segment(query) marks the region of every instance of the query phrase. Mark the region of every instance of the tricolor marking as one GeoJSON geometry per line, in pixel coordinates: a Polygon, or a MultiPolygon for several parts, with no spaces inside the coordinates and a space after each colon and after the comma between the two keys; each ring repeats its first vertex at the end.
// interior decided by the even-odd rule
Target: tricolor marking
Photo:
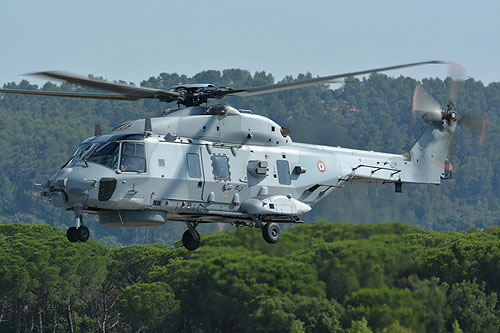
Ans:
{"type": "Polygon", "coordinates": [[[320,172],[325,172],[326,168],[325,164],[323,163],[325,162],[319,161],[317,163],[317,167],[320,172]]]}

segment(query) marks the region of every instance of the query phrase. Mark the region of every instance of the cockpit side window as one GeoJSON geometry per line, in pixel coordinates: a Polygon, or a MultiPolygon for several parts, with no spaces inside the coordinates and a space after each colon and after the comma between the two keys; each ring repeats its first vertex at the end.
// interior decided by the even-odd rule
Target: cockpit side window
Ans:
{"type": "Polygon", "coordinates": [[[144,143],[124,142],[122,145],[122,154],[120,164],[120,170],[124,172],[146,172],[146,167],[145,148],[144,143]]]}
{"type": "Polygon", "coordinates": [[[90,148],[86,153],[82,149],[82,153],[79,157],[84,159],[88,162],[92,162],[106,166],[112,169],[116,169],[118,165],[119,149],[119,142],[105,142],[97,145],[93,145],[91,150],[90,148]]]}

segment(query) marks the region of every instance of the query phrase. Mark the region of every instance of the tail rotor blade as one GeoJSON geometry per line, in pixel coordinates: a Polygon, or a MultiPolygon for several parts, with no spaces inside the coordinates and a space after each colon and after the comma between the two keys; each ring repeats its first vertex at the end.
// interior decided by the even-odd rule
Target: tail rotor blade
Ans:
{"type": "MultiPolygon", "coordinates": [[[[459,117],[457,120],[460,126],[462,126],[468,130],[474,138],[474,139],[478,139],[478,142],[481,146],[484,142],[486,137],[487,130],[488,116],[486,112],[482,118],[472,115],[465,114],[459,117]]],[[[453,136],[452,143],[450,147],[450,155],[452,158],[455,154],[454,152],[461,148],[457,148],[457,144],[455,141],[457,136],[453,136]]],[[[454,169],[457,169],[457,166],[453,166],[454,169]]]]}
{"type": "Polygon", "coordinates": [[[487,113],[485,113],[483,119],[483,125],[481,134],[480,139],[480,144],[481,144],[485,141],[487,130],[488,117],[487,113]]]}
{"type": "Polygon", "coordinates": [[[414,92],[413,99],[412,111],[413,119],[416,119],[417,113],[427,122],[432,121],[441,121],[443,116],[443,112],[441,107],[437,101],[420,85],[417,85],[414,92]]]}
{"type": "Polygon", "coordinates": [[[450,103],[456,104],[458,96],[458,92],[463,82],[466,73],[466,69],[461,65],[457,63],[453,62],[448,62],[448,76],[450,80],[449,89],[449,97],[450,103]]]}
{"type": "Polygon", "coordinates": [[[478,139],[479,144],[481,144],[485,141],[487,132],[488,116],[486,112],[482,118],[473,115],[465,114],[458,119],[459,124],[463,126],[469,130],[472,135],[478,139]]]}

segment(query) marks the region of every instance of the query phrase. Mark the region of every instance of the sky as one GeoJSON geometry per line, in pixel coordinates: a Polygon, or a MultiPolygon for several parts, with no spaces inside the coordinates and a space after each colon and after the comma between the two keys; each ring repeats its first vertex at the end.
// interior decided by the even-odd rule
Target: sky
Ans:
{"type": "MultiPolygon", "coordinates": [[[[486,84],[500,81],[500,0],[412,1],[396,0],[380,1],[326,0],[322,1],[268,0],[173,1],[89,0],[84,1],[52,0],[38,1],[17,0],[3,2],[0,11],[0,84],[26,79],[39,84],[43,82],[21,75],[30,72],[48,70],[64,70],[79,74],[92,74],[110,79],[137,83],[163,72],[184,74],[191,76],[203,70],[235,68],[271,73],[278,80],[286,76],[309,72],[321,76],[434,59],[455,61],[467,68],[467,75],[486,84]]],[[[426,77],[446,77],[446,66],[430,65],[386,73],[392,76],[406,75],[419,79],[426,77]]]]}

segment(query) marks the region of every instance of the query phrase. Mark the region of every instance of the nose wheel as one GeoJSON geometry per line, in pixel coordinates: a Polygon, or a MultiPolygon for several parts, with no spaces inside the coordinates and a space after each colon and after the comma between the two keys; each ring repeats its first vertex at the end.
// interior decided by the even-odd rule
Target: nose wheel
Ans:
{"type": "Polygon", "coordinates": [[[67,239],[71,242],[77,242],[78,240],[78,229],[75,227],[70,227],[67,231],[66,236],[67,234],[67,239]]]}
{"type": "Polygon", "coordinates": [[[187,250],[192,251],[196,250],[199,246],[201,241],[201,239],[200,235],[196,230],[197,223],[187,223],[189,229],[185,231],[182,237],[182,241],[183,245],[187,250]]]}
{"type": "Polygon", "coordinates": [[[75,226],[71,227],[68,229],[66,234],[67,238],[70,242],[85,242],[89,239],[90,235],[90,231],[89,230],[86,226],[82,225],[82,219],[81,208],[77,207],[76,209],[75,207],[75,220],[76,228],[75,226]]]}
{"type": "Polygon", "coordinates": [[[79,242],[77,241],[85,242],[89,239],[90,235],[90,233],[89,229],[85,226],[81,225],[81,226],[77,228],[75,227],[70,227],[67,231],[66,236],[67,234],[67,239],[71,242],[79,242]]]}
{"type": "Polygon", "coordinates": [[[86,242],[89,238],[90,237],[90,233],[89,229],[85,226],[81,225],[77,230],[78,240],[82,242],[86,242]]]}

